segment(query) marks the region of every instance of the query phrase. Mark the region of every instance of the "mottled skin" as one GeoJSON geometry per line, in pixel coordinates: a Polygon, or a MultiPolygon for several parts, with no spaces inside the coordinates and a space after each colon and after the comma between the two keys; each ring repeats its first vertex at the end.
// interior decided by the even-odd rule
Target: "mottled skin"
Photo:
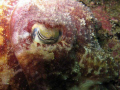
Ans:
{"type": "Polygon", "coordinates": [[[8,0],[4,0],[0,8],[0,21],[1,19],[0,26],[0,30],[4,29],[3,30],[6,36],[2,37],[6,39],[0,44],[5,53],[0,55],[5,58],[5,54],[7,59],[0,59],[4,63],[0,64],[2,69],[0,72],[0,76],[1,80],[2,90],[59,90],[117,90],[111,81],[117,80],[118,76],[118,64],[114,60],[114,58],[110,56],[110,54],[105,52],[100,46],[96,38],[95,30],[96,30],[95,26],[97,23],[88,7],[85,6],[80,2],[69,0],[18,0],[12,1],[8,0]],[[49,30],[58,30],[62,33],[57,42],[51,44],[41,43],[41,41],[37,42],[32,38],[32,28],[35,23],[42,25],[49,30]],[[4,73],[10,71],[10,73],[4,73]],[[3,61],[6,60],[6,62],[3,61]],[[2,79],[5,78],[7,79],[2,79]]]}

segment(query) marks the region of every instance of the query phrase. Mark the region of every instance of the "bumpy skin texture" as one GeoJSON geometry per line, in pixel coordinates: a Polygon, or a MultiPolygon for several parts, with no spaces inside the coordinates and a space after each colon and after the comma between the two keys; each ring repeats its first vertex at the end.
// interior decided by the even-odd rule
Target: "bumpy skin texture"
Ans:
{"type": "Polygon", "coordinates": [[[2,13],[0,18],[3,25],[1,24],[1,28],[5,30],[5,34],[10,33],[4,38],[11,42],[9,43],[4,43],[4,48],[9,47],[9,50],[6,50],[7,54],[7,60],[6,64],[9,68],[3,68],[6,65],[2,64],[1,67],[4,69],[0,71],[3,74],[0,74],[2,89],[7,90],[47,90],[116,90],[114,86],[110,81],[115,81],[118,77],[118,66],[113,57],[111,57],[109,53],[104,52],[104,51],[100,46],[96,38],[95,33],[95,26],[97,23],[94,18],[94,17],[88,7],[79,2],[72,0],[23,0],[16,1],[5,0],[1,6],[7,9],[2,9],[2,13]],[[34,38],[31,38],[32,32],[32,26],[37,23],[43,25],[49,30],[59,29],[61,33],[58,42],[51,44],[39,43],[34,42],[34,38]],[[9,71],[12,73],[5,74],[4,71],[9,71]],[[7,77],[6,81],[2,82],[4,77],[7,77]],[[7,87],[5,88],[7,82],[11,84],[7,84],[7,87]],[[5,5],[5,2],[8,2],[7,5],[5,5]],[[14,61],[14,64],[10,64],[14,61]]]}

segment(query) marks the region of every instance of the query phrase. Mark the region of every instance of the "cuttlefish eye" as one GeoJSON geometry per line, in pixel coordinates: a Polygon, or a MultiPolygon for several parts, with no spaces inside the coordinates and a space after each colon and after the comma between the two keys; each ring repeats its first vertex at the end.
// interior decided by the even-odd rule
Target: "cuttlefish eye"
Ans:
{"type": "Polygon", "coordinates": [[[34,42],[48,44],[53,44],[59,41],[61,35],[61,31],[57,28],[52,28],[54,29],[48,28],[47,29],[44,25],[40,24],[34,24],[32,28],[32,34],[31,35],[34,42]]]}

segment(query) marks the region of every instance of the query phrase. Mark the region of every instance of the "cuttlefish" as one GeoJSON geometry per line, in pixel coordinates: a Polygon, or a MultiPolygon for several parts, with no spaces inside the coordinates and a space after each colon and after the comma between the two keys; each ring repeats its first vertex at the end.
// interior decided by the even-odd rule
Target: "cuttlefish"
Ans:
{"type": "Polygon", "coordinates": [[[73,0],[2,0],[0,6],[0,41],[0,48],[1,46],[0,53],[1,51],[0,58],[0,90],[117,90],[114,83],[118,80],[119,74],[119,69],[118,64],[110,54],[105,52],[101,47],[96,37],[96,29],[97,21],[91,11],[89,7],[85,6],[82,2],[80,2],[73,0]]]}

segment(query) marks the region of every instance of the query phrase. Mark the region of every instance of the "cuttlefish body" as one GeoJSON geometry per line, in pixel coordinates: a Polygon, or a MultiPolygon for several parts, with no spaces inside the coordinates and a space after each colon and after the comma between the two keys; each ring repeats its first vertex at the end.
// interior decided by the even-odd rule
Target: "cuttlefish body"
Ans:
{"type": "MultiPolygon", "coordinates": [[[[24,83],[22,90],[28,90],[28,88],[23,88],[28,86],[30,90],[116,90],[116,89],[113,83],[118,77],[118,66],[117,62],[115,62],[113,57],[111,57],[109,53],[104,52],[104,51],[100,46],[96,38],[95,29],[97,22],[94,17],[90,9],[80,2],[72,0],[14,0],[7,0],[3,2],[3,6],[7,8],[7,10],[3,10],[5,19],[2,21],[6,21],[2,24],[7,27],[6,33],[8,33],[8,38],[10,42],[11,48],[14,52],[10,52],[15,54],[15,58],[18,62],[20,66],[21,70],[25,76],[26,82],[22,83],[15,87],[17,80],[7,80],[10,82],[14,81],[14,83],[11,83],[8,89],[12,88],[12,90],[19,90],[19,85],[21,88],[24,83]],[[7,5],[5,5],[5,2],[8,2],[7,5]]],[[[14,79],[15,75],[9,79],[14,79]]],[[[22,77],[19,78],[22,79],[22,77]]]]}

